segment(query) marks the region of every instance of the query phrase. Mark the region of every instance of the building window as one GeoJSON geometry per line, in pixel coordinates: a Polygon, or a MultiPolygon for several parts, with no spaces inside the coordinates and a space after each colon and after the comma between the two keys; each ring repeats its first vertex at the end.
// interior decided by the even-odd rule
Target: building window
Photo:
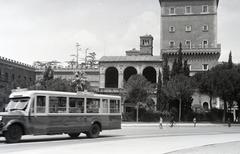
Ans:
{"type": "Polygon", "coordinates": [[[149,45],[150,44],[149,40],[143,40],[143,45],[149,45]]]}
{"type": "Polygon", "coordinates": [[[170,26],[169,28],[169,32],[173,33],[174,31],[175,33],[175,27],[174,26],[170,26]]]}
{"type": "Polygon", "coordinates": [[[203,5],[202,8],[202,13],[208,13],[208,5],[203,5]]]}
{"type": "Polygon", "coordinates": [[[172,48],[175,46],[175,42],[174,41],[170,41],[169,43],[169,47],[172,48]]]}
{"type": "Polygon", "coordinates": [[[190,25],[186,25],[185,28],[186,33],[187,32],[191,32],[192,28],[192,26],[190,25]]]}
{"type": "Polygon", "coordinates": [[[203,70],[208,70],[208,64],[203,64],[202,67],[203,70]]]}
{"type": "Polygon", "coordinates": [[[203,48],[207,48],[208,46],[208,41],[206,40],[204,40],[202,46],[203,48]]]}
{"type": "Polygon", "coordinates": [[[191,48],[191,41],[190,40],[186,40],[185,42],[186,48],[191,48]]]}
{"type": "Polygon", "coordinates": [[[8,81],[8,73],[5,73],[5,81],[8,81]]]}
{"type": "Polygon", "coordinates": [[[16,80],[15,79],[15,75],[13,73],[12,75],[12,81],[16,80]]]}
{"type": "Polygon", "coordinates": [[[208,25],[204,25],[202,28],[202,30],[203,32],[207,32],[208,30],[208,25]]]}
{"type": "Polygon", "coordinates": [[[169,14],[171,15],[175,14],[175,8],[171,7],[170,9],[169,7],[169,14]]]}
{"type": "Polygon", "coordinates": [[[192,13],[191,6],[186,6],[185,9],[185,14],[191,14],[192,13]]]}
{"type": "Polygon", "coordinates": [[[209,110],[209,106],[207,102],[204,102],[203,104],[203,108],[206,112],[207,111],[209,110]]]}

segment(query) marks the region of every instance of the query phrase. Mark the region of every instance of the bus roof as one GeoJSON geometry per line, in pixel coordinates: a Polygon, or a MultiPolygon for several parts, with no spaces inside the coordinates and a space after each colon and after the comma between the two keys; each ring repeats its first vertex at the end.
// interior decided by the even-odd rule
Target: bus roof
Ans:
{"type": "Polygon", "coordinates": [[[20,97],[29,97],[36,94],[49,95],[54,95],[71,96],[82,96],[86,97],[84,96],[91,97],[105,97],[110,98],[119,99],[122,97],[114,95],[110,95],[98,94],[90,92],[76,92],[78,93],[70,92],[54,91],[37,90],[17,90],[13,91],[10,95],[9,98],[20,97]]]}

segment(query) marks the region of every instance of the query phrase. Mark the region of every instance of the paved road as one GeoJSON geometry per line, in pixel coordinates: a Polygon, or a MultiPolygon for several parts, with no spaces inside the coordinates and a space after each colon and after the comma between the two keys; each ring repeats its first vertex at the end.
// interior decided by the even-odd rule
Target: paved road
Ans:
{"type": "Polygon", "coordinates": [[[167,153],[170,154],[239,154],[240,152],[240,143],[239,141],[237,142],[233,142],[223,143],[207,145],[202,146],[198,147],[191,148],[182,150],[178,150],[173,152],[167,153]]]}
{"type": "Polygon", "coordinates": [[[122,153],[157,153],[163,153],[175,151],[180,152],[179,150],[211,144],[221,143],[228,142],[240,141],[240,127],[233,127],[229,128],[221,125],[217,126],[193,127],[183,127],[179,126],[174,128],[164,127],[164,129],[160,129],[155,125],[144,125],[140,126],[136,125],[124,125],[122,130],[103,131],[100,138],[94,139],[87,139],[83,133],[78,139],[70,139],[67,135],[45,136],[24,136],[22,142],[17,144],[4,144],[4,138],[0,138],[0,149],[1,153],[19,153],[17,154],[25,153],[23,154],[32,153],[36,154],[41,153],[76,153],[76,152],[93,153],[97,152],[106,154],[107,153],[115,153],[113,154],[122,153]]]}

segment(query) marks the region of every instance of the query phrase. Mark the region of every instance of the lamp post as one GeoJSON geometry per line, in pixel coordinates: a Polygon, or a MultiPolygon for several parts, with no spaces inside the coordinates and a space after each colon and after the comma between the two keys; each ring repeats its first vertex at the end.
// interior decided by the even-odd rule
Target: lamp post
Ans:
{"type": "Polygon", "coordinates": [[[139,103],[137,103],[136,110],[137,110],[136,113],[136,121],[138,124],[139,119],[138,121],[139,111],[139,103]]]}
{"type": "Polygon", "coordinates": [[[177,96],[179,99],[179,118],[178,120],[180,123],[181,119],[181,110],[182,102],[180,92],[177,92],[177,96]]]}
{"type": "Polygon", "coordinates": [[[79,49],[80,45],[77,41],[76,46],[76,52],[77,50],[76,55],[76,68],[78,68],[79,62],[78,63],[79,59],[79,49]]]}

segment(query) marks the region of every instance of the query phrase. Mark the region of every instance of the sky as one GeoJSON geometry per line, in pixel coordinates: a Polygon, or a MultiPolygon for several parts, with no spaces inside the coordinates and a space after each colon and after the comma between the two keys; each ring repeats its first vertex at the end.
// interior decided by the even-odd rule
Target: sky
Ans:
{"type": "MultiPolygon", "coordinates": [[[[146,34],[151,34],[154,38],[154,55],[160,55],[160,6],[158,0],[0,0],[0,56],[8,58],[32,65],[34,61],[48,61],[55,60],[63,62],[72,60],[74,57],[70,55],[76,54],[76,43],[79,42],[81,50],[79,52],[80,58],[84,57],[86,48],[89,48],[88,52],[95,52],[97,59],[103,56],[124,56],[126,51],[134,48],[139,49],[139,37],[146,34]]],[[[233,62],[240,63],[240,41],[240,0],[231,0],[231,4],[226,0],[220,0],[218,10],[218,43],[221,43],[222,47],[221,55],[219,61],[227,61],[229,52],[232,50],[233,62]]]]}

